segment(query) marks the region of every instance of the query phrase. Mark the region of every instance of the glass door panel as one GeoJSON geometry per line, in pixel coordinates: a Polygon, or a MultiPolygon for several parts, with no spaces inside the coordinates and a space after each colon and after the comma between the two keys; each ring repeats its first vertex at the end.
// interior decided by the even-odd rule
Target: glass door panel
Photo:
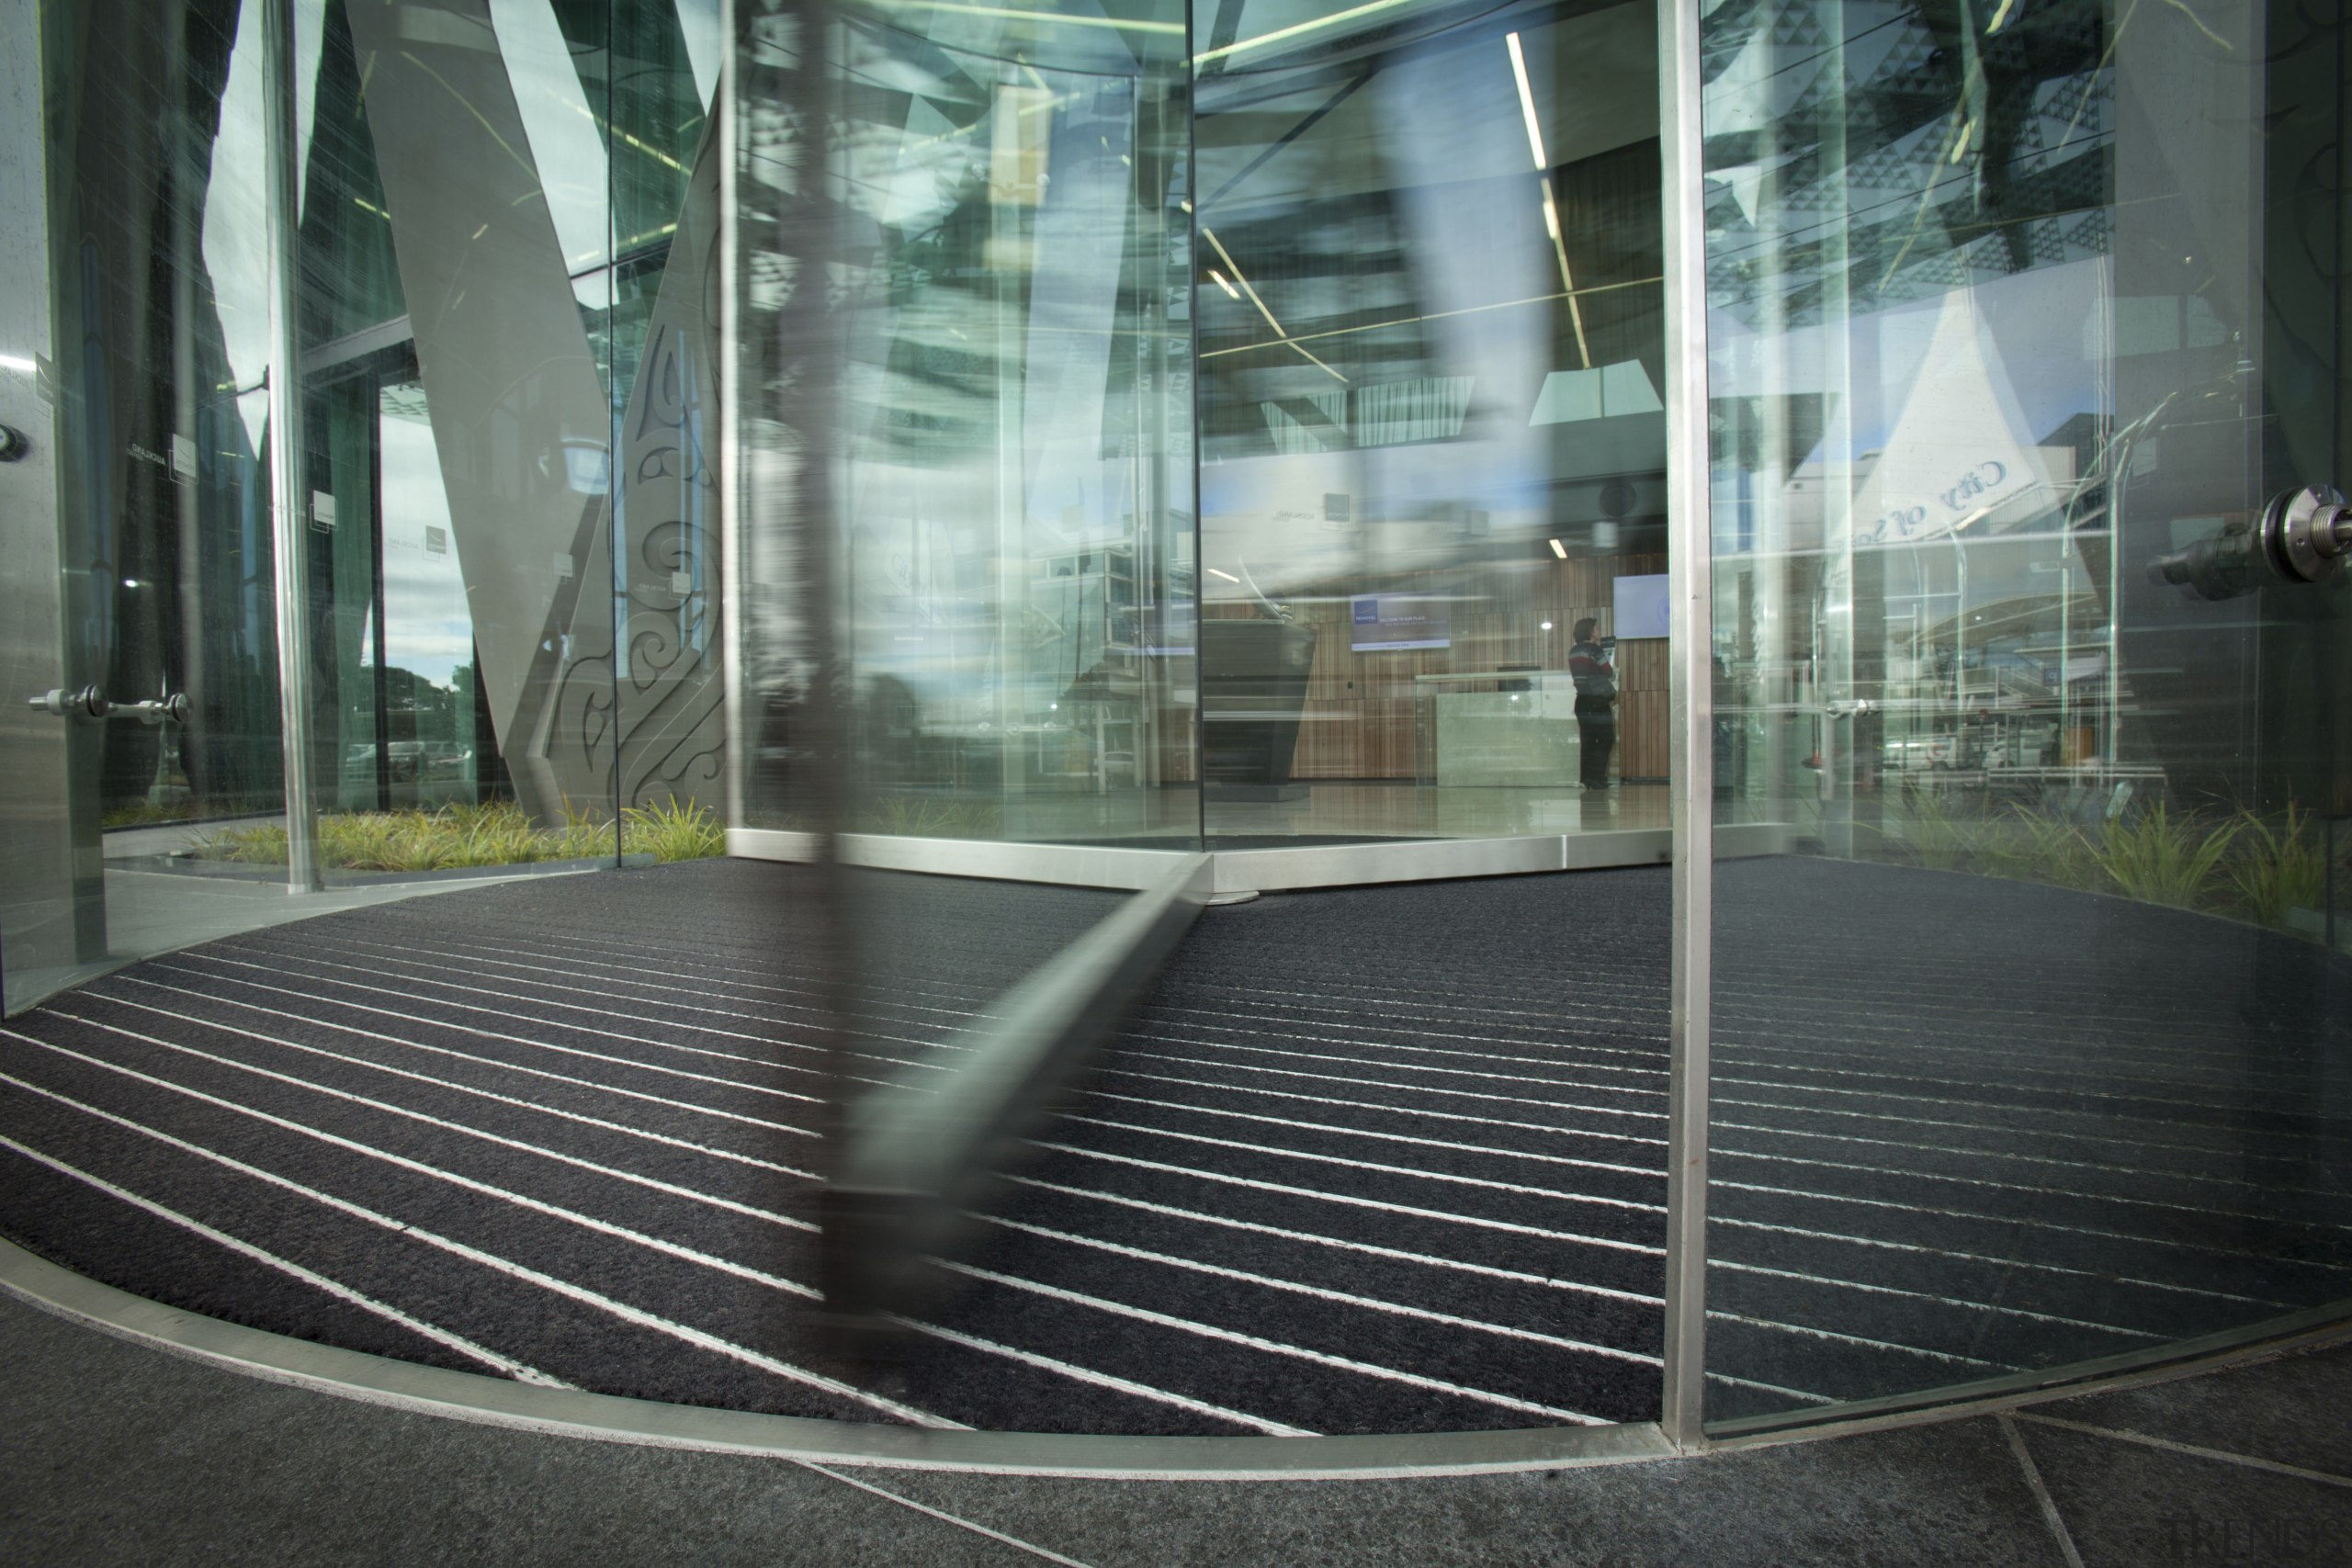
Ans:
{"type": "MultiPolygon", "coordinates": [[[[0,228],[0,419],[6,462],[0,464],[0,537],[10,569],[0,576],[0,753],[8,762],[0,793],[0,1011],[10,1012],[70,982],[85,953],[104,951],[104,904],[98,878],[99,840],[95,813],[74,811],[74,771],[88,760],[65,724],[29,700],[65,687],[62,541],[59,536],[54,358],[48,274],[51,260],[40,51],[9,51],[0,96],[0,193],[13,220],[0,228]]],[[[29,19],[28,5],[14,14],[29,19]]]]}
{"type": "MultiPolygon", "coordinates": [[[[781,333],[819,333],[841,357],[837,535],[829,544],[848,705],[846,829],[865,834],[1176,850],[1194,847],[1200,827],[1193,769],[1193,519],[1189,408],[1188,101],[1177,78],[1180,24],[1154,17],[1125,29],[1057,26],[1053,13],[945,10],[927,20],[850,14],[838,33],[843,214],[857,255],[833,320],[813,327],[789,287],[806,230],[752,210],[745,218],[744,352],[764,359],[781,333]]],[[[756,732],[746,784],[751,825],[800,830],[820,825],[790,776],[808,751],[807,671],[794,655],[806,606],[781,587],[805,570],[791,531],[812,523],[769,506],[750,512],[745,546],[763,587],[746,597],[746,711],[756,732]]],[[[745,371],[747,492],[774,496],[800,459],[782,370],[745,371]]],[[[747,184],[778,186],[763,130],[753,137],[747,184]]]]}
{"type": "Polygon", "coordinates": [[[2323,176],[2343,136],[2342,29],[2293,5],[2148,7],[2091,0],[1928,6],[1774,0],[1717,7],[1704,25],[1718,818],[1782,824],[1769,852],[1716,869],[1709,1318],[1710,1416],[1718,1422],[1983,1382],[2245,1326],[2352,1295],[2352,1068],[2342,897],[2352,785],[2346,585],[2334,488],[2352,483],[2340,188],[2323,176]]]}
{"type": "MultiPolygon", "coordinates": [[[[329,0],[300,11],[305,68],[316,72],[304,146],[300,281],[307,420],[311,768],[320,804],[319,856],[328,884],[360,897],[507,872],[611,863],[618,853],[615,647],[611,236],[609,231],[610,15],[606,6],[466,7],[424,48],[396,11],[329,0]],[[469,113],[442,113],[454,94],[469,113]]],[[[674,162],[674,146],[656,138],[643,144],[674,162]]]]}
{"type": "Polygon", "coordinates": [[[56,641],[40,651],[55,675],[45,692],[28,661],[7,700],[44,730],[34,750],[62,752],[63,768],[11,785],[62,797],[49,815],[67,848],[74,919],[70,942],[29,942],[8,957],[8,1006],[17,1008],[97,966],[272,918],[287,904],[283,886],[183,875],[184,852],[222,825],[282,829],[284,799],[266,381],[270,352],[261,28],[257,7],[190,9],[176,28],[155,28],[147,6],[101,4],[44,9],[36,104],[48,107],[30,188],[47,187],[46,321],[33,375],[43,397],[41,435],[54,459],[54,491],[9,509],[10,547],[39,567],[56,641]]]}

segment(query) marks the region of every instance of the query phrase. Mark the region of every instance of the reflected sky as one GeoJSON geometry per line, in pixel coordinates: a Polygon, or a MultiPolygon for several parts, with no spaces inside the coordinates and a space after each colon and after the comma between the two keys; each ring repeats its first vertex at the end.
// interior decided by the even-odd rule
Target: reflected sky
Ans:
{"type": "Polygon", "coordinates": [[[379,425],[387,668],[404,668],[439,686],[451,686],[456,671],[473,662],[473,634],[459,552],[423,392],[413,385],[386,387],[380,393],[379,425]]]}
{"type": "Polygon", "coordinates": [[[609,256],[608,161],[605,141],[561,30],[548,0],[505,0],[492,9],[492,18],[530,145],[530,151],[568,268],[574,273],[600,265],[609,256]]]}
{"type": "MultiPolygon", "coordinates": [[[[261,6],[250,4],[241,9],[204,198],[200,250],[218,309],[232,388],[258,385],[266,374],[270,354],[269,259],[263,102],[263,54],[261,6]]],[[[261,450],[263,424],[260,402],[239,400],[250,451],[261,450]]]]}

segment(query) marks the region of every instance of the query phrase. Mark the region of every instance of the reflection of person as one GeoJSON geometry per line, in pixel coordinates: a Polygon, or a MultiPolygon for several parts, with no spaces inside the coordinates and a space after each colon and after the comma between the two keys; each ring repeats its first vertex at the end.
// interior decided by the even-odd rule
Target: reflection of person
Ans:
{"type": "Polygon", "coordinates": [[[1575,712],[1579,730],[1581,783],[1586,789],[1607,789],[1609,783],[1609,765],[1616,731],[1613,711],[1617,693],[1611,649],[1596,640],[1597,619],[1588,616],[1577,621],[1572,629],[1574,642],[1568,656],[1568,669],[1576,686],[1575,712]]]}

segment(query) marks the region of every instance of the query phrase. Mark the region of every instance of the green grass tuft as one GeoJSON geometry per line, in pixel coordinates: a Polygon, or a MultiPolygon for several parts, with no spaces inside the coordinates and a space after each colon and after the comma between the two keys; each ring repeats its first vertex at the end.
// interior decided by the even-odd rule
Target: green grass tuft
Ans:
{"type": "MultiPolygon", "coordinates": [[[[319,851],[323,866],[347,871],[407,873],[606,858],[616,852],[614,824],[567,804],[560,825],[542,828],[512,800],[437,808],[326,814],[318,822],[319,851]]],[[[724,852],[724,825],[696,801],[673,801],[625,811],[620,847],[666,862],[717,856],[724,852]]],[[[286,864],[288,835],[282,823],[218,830],[196,843],[198,856],[239,863],[286,864]]]]}
{"type": "Polygon", "coordinates": [[[2227,877],[2248,917],[2265,925],[2284,926],[2290,909],[2319,909],[2326,895],[2327,869],[2324,854],[2309,834],[2310,818],[2290,803],[2282,824],[2276,827],[2249,811],[2242,814],[2242,849],[2227,867],[2227,877]]]}
{"type": "Polygon", "coordinates": [[[629,853],[649,853],[663,863],[712,857],[725,852],[725,827],[714,815],[695,802],[673,800],[657,806],[629,808],[625,814],[624,846],[629,853]]]}
{"type": "Polygon", "coordinates": [[[1938,792],[1915,786],[1906,786],[1903,794],[1904,818],[1894,834],[1919,865],[1940,870],[1971,871],[1980,869],[1993,852],[1993,840],[1998,836],[1997,826],[1982,814],[1953,809],[1938,792]]]}
{"type": "Polygon", "coordinates": [[[2130,822],[2109,821],[2092,852],[2098,864],[2119,891],[2143,901],[2187,908],[2203,904],[2243,824],[2235,820],[2212,828],[2192,817],[2173,818],[2161,801],[2130,822]]]}
{"type": "Polygon", "coordinates": [[[1001,814],[993,804],[916,795],[886,795],[876,797],[860,816],[859,830],[896,836],[945,838],[992,838],[1001,830],[1001,814]]]}

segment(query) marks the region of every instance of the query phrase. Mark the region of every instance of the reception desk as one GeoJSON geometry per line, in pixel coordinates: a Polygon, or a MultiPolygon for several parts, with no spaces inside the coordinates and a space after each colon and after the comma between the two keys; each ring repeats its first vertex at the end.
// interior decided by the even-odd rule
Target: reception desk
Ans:
{"type": "Polygon", "coordinates": [[[1426,675],[1416,678],[1417,776],[1419,784],[1453,787],[1573,787],[1580,778],[1579,736],[1574,711],[1576,695],[1573,679],[1566,671],[1531,671],[1493,673],[1426,675]]]}

